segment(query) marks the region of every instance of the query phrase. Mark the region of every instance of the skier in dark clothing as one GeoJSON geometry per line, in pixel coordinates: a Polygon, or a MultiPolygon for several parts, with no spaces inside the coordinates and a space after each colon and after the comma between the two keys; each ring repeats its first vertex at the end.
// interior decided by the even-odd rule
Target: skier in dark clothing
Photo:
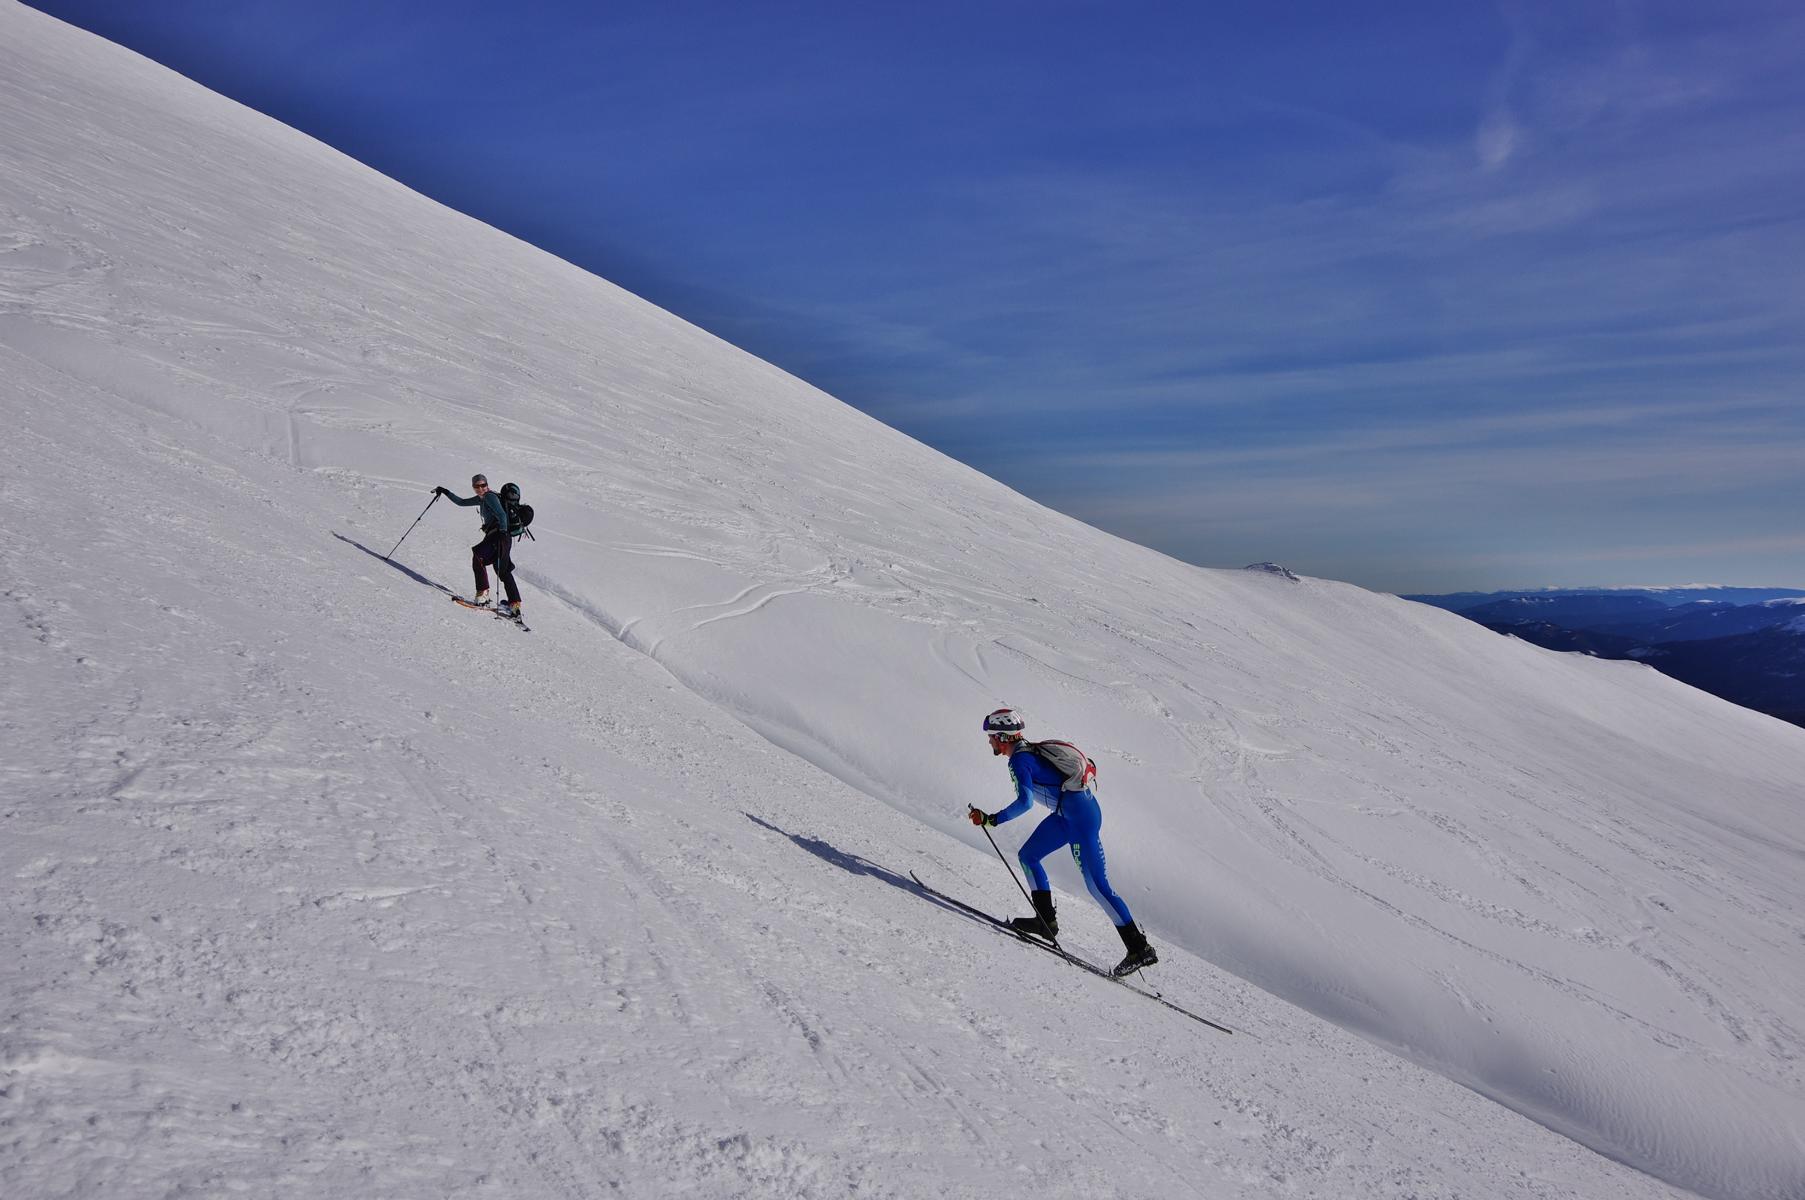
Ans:
{"type": "Polygon", "coordinates": [[[461,506],[479,506],[481,511],[483,540],[472,548],[472,564],[476,590],[473,603],[486,608],[490,603],[487,567],[492,563],[505,590],[506,600],[497,609],[503,614],[518,620],[521,614],[521,597],[514,578],[507,512],[500,496],[490,491],[486,476],[477,473],[472,480],[474,497],[462,498],[440,485],[433,490],[461,506]]]}
{"type": "Polygon", "coordinates": [[[974,825],[994,826],[1021,816],[1037,801],[1054,811],[1034,829],[1017,856],[1032,885],[1030,898],[1037,915],[1011,920],[1014,929],[1051,940],[1057,935],[1057,922],[1048,878],[1041,860],[1067,844],[1092,896],[1108,914],[1128,952],[1112,973],[1120,977],[1158,962],[1157,954],[1108,880],[1100,837],[1102,814],[1091,785],[1095,770],[1076,748],[1066,747],[1083,769],[1075,781],[1024,738],[1025,722],[1010,708],[991,712],[982,723],[994,755],[1007,757],[1017,796],[1010,806],[992,815],[970,806],[968,816],[974,825]]]}

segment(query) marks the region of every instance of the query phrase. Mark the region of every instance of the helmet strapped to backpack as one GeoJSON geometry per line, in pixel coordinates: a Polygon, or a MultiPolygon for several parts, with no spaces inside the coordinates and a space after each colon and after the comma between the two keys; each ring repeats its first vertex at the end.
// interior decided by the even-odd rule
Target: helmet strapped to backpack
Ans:
{"type": "Polygon", "coordinates": [[[987,734],[1020,737],[1025,729],[1025,721],[1014,710],[1007,708],[1000,708],[985,716],[983,723],[983,729],[987,734]]]}
{"type": "Polygon", "coordinates": [[[520,503],[521,492],[519,486],[511,481],[503,485],[498,493],[507,517],[507,535],[511,537],[532,536],[526,528],[532,523],[534,513],[532,506],[520,503]]]}

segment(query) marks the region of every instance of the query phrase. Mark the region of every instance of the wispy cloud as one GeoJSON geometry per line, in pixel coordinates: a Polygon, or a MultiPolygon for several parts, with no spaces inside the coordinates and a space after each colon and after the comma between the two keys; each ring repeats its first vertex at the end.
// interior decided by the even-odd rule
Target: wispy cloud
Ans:
{"type": "MultiPolygon", "coordinates": [[[[1766,556],[1789,556],[1805,554],[1805,533],[1702,541],[1623,546],[1590,547],[1583,549],[1470,555],[1464,560],[1471,565],[1504,566],[1586,563],[1612,563],[1766,556]]],[[[1797,563],[1776,563],[1775,575],[1785,578],[1772,586],[1785,586],[1805,576],[1797,563]]]]}
{"type": "Polygon", "coordinates": [[[1489,174],[1502,169],[1514,155],[1523,134],[1511,108],[1512,91],[1530,51],[1530,41],[1525,22],[1517,5],[1507,2],[1499,5],[1510,35],[1502,63],[1494,73],[1487,85],[1479,124],[1474,137],[1474,146],[1481,169],[1489,174]]]}
{"type": "MultiPolygon", "coordinates": [[[[1137,474],[1150,470],[1193,471],[1252,465],[1302,464],[1384,454],[1388,460],[1426,449],[1484,454],[1546,454],[1549,442],[1558,442],[1562,450],[1576,440],[1603,440],[1635,461],[1647,461],[1648,442],[1665,437],[1679,452],[1709,454],[1715,441],[1726,454],[1746,455],[1749,470],[1760,470],[1763,460],[1788,473],[1805,464],[1805,433],[1799,421],[1769,402],[1680,400],[1664,403],[1630,403],[1472,415],[1451,413],[1386,427],[1350,426],[1313,434],[1291,435],[1267,445],[1114,447],[1055,456],[1051,462],[1074,470],[1088,463],[1137,474]]],[[[1524,469],[1514,465],[1509,469],[1520,478],[1524,469]]]]}

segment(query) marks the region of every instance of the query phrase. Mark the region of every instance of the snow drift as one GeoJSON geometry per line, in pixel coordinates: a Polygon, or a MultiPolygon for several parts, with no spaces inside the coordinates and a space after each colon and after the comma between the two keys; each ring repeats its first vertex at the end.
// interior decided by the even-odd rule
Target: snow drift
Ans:
{"type": "MultiPolygon", "coordinates": [[[[970,1194],[1031,1188],[1066,1194],[1660,1194],[1638,1170],[1714,1198],[1805,1195],[1804,733],[1629,664],[1550,654],[1435,610],[1328,581],[1190,567],[1054,514],[606,283],[440,206],[147,62],[10,3],[0,8],[0,410],[9,433],[3,877],[9,880],[0,1035],[0,1183],[37,1195],[267,1185],[273,1194],[970,1194]],[[916,863],[995,910],[1020,903],[962,810],[1007,799],[976,722],[1002,702],[1098,759],[1113,877],[1163,951],[1162,983],[1259,1037],[1205,1044],[1154,1008],[925,904],[898,873],[916,863]],[[531,635],[443,603],[468,585],[469,514],[437,505],[391,565],[381,557],[440,482],[459,488],[474,469],[519,482],[540,517],[520,559],[531,635]],[[1615,1161],[1605,1161],[1262,995],[1303,1007],[1615,1161]]],[[[1065,863],[1054,869],[1073,943],[1101,957],[1117,946],[1065,863]]]]}

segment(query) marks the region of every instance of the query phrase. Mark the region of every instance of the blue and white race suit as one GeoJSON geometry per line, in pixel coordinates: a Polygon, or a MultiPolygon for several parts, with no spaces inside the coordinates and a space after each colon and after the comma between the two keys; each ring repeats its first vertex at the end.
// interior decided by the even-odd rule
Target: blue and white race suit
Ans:
{"type": "Polygon", "coordinates": [[[1024,871],[1032,881],[1032,890],[1049,891],[1051,886],[1041,861],[1060,847],[1069,845],[1090,893],[1118,928],[1134,922],[1130,910],[1108,881],[1100,835],[1103,814],[1092,791],[1063,791],[1064,775],[1026,746],[1019,746],[1010,756],[1009,765],[1016,787],[1016,800],[994,816],[998,825],[1025,814],[1036,801],[1053,811],[1038,825],[1017,854],[1024,871]]]}

